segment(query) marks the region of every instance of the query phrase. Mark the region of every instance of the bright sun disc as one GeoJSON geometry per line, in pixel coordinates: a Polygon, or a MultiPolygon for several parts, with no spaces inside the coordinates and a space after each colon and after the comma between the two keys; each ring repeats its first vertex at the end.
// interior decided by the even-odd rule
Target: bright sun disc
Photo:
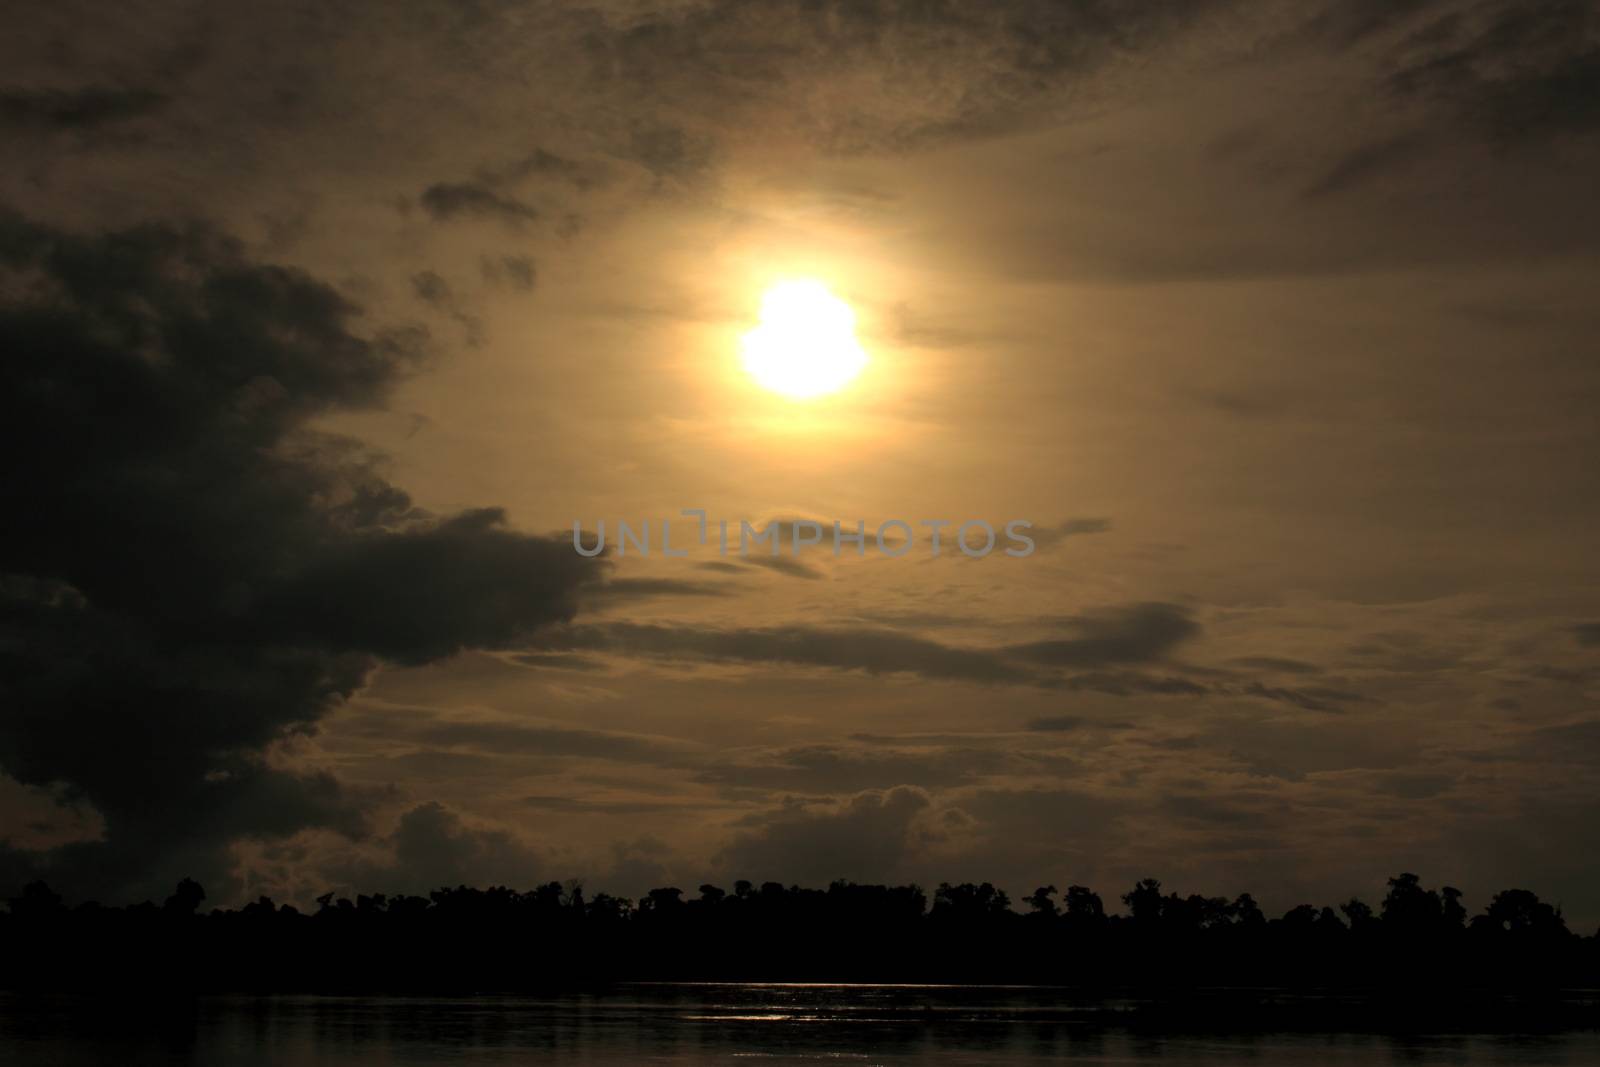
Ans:
{"type": "Polygon", "coordinates": [[[868,358],[854,334],[855,315],[849,306],[818,281],[798,280],[775,284],[763,295],[759,325],[743,336],[743,364],[748,373],[764,387],[794,399],[811,398],[840,390],[861,372],[868,358]]]}

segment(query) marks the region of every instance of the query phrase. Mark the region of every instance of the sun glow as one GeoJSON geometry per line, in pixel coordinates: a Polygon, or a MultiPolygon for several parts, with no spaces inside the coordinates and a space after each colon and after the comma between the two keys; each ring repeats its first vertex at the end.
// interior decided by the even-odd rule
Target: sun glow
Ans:
{"type": "Polygon", "coordinates": [[[806,399],[836,392],[858,376],[869,359],[854,334],[855,317],[851,307],[815,280],[791,280],[772,285],[763,296],[758,325],[743,336],[743,366],[761,386],[794,399],[806,399]]]}

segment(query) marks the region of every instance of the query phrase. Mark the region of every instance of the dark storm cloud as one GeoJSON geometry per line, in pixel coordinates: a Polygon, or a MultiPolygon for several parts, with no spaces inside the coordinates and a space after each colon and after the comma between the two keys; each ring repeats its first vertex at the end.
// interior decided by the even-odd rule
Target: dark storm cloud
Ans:
{"type": "Polygon", "coordinates": [[[1592,622],[1577,625],[1572,628],[1573,635],[1580,645],[1587,647],[1600,646],[1600,622],[1592,622]]]}
{"type": "Polygon", "coordinates": [[[357,687],[379,659],[418,664],[463,648],[519,645],[540,625],[571,618],[589,568],[560,541],[516,534],[494,508],[434,517],[384,480],[359,447],[310,431],[308,421],[333,410],[376,405],[418,356],[418,336],[360,327],[360,309],[304,273],[249,261],[236,245],[202,228],[148,227],[98,236],[67,235],[6,215],[0,229],[0,447],[11,458],[0,548],[0,769],[23,783],[61,786],[104,816],[107,839],[46,857],[76,889],[138,889],[186,872],[218,879],[226,844],[239,837],[272,837],[313,825],[358,831],[363,803],[325,776],[298,776],[271,766],[263,752],[277,740],[304,730],[357,687]]]}

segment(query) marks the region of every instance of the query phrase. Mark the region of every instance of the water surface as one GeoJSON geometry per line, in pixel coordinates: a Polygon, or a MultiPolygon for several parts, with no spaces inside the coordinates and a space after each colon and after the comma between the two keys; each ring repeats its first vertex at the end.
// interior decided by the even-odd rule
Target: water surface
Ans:
{"type": "Polygon", "coordinates": [[[827,1064],[1007,1067],[1065,1061],[1085,1065],[1352,1067],[1356,1065],[1589,1065],[1600,1063],[1600,1033],[1590,1030],[1544,1035],[1464,1034],[1383,1035],[1310,1033],[1214,1034],[1151,1034],[1129,1030],[1090,1008],[1127,1009],[1134,1003],[1078,1000],[1067,991],[1037,988],[682,984],[639,984],[600,994],[435,998],[275,996],[129,1002],[101,998],[0,995],[0,1063],[23,1065],[137,1064],[348,1067],[356,1065],[576,1064],[590,1067],[827,1064]]]}

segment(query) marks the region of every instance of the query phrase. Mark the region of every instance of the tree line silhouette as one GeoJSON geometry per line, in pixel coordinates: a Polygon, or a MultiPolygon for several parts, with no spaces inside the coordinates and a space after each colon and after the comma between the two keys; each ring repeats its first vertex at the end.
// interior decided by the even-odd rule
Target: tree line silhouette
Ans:
{"type": "Polygon", "coordinates": [[[416,895],[321,896],[314,912],[262,898],[237,909],[204,909],[205,890],[188,878],[163,902],[111,908],[90,902],[70,908],[42,881],[28,885],[0,916],[1,985],[25,988],[154,983],[167,988],[249,990],[505,990],[564,987],[621,980],[755,980],[1035,983],[1098,989],[1225,987],[1544,990],[1600,985],[1600,933],[1583,938],[1569,930],[1560,909],[1519,888],[1496,893],[1481,913],[1469,916],[1460,890],[1424,888],[1414,873],[1393,877],[1377,909],[1355,898],[1334,908],[1300,905],[1269,919],[1248,893],[1232,899],[1162,892],[1161,882],[1147,878],[1119,897],[1125,911],[1115,914],[1091,888],[1041,886],[1014,908],[1007,894],[989,883],[940,884],[930,899],[922,888],[833,882],[826,890],[738,881],[731,892],[704,884],[692,898],[676,887],[654,889],[637,901],[552,882],[527,891],[454,887],[416,895]]]}

